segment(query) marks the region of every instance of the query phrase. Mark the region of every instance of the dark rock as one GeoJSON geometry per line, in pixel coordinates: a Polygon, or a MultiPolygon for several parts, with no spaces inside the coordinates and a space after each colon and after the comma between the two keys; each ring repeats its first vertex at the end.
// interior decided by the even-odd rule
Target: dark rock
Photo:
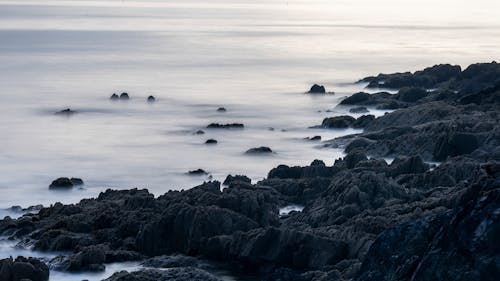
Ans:
{"type": "Polygon", "coordinates": [[[321,141],[322,137],[321,139],[321,136],[317,135],[317,136],[309,137],[305,138],[308,140],[313,141],[321,141]]]}
{"type": "Polygon", "coordinates": [[[252,148],[246,151],[245,154],[269,154],[274,152],[268,147],[261,146],[261,147],[252,148]]]}
{"type": "Polygon", "coordinates": [[[14,260],[11,258],[0,260],[0,280],[5,281],[18,281],[22,280],[41,281],[48,281],[49,277],[49,268],[44,263],[37,259],[33,258],[18,257],[14,260]]]}
{"type": "Polygon", "coordinates": [[[208,125],[207,128],[212,129],[230,129],[235,128],[240,129],[244,128],[244,125],[240,123],[222,124],[214,123],[212,123],[208,125]]]}
{"type": "Polygon", "coordinates": [[[187,173],[190,175],[208,175],[208,174],[205,170],[201,169],[195,169],[197,170],[192,170],[187,173]]]}
{"type": "Polygon", "coordinates": [[[83,185],[84,183],[82,179],[80,178],[71,178],[70,180],[73,185],[75,186],[79,185],[83,185]]]}
{"type": "Polygon", "coordinates": [[[209,273],[200,269],[189,267],[181,268],[172,268],[168,270],[148,269],[143,269],[139,271],[133,272],[122,271],[115,273],[110,277],[102,281],[169,281],[173,280],[178,281],[220,281],[222,280],[209,273]]]}
{"type": "Polygon", "coordinates": [[[367,108],[362,106],[360,107],[354,107],[350,109],[349,110],[350,113],[365,113],[369,112],[367,108]]]}
{"type": "Polygon", "coordinates": [[[66,116],[72,115],[76,113],[76,111],[72,110],[69,108],[62,110],[55,113],[57,115],[68,115],[66,116]]]}
{"type": "Polygon", "coordinates": [[[74,185],[72,181],[68,178],[64,177],[62,177],[55,180],[50,184],[49,188],[52,189],[65,189],[72,188],[74,185]]]}
{"type": "Polygon", "coordinates": [[[205,144],[217,144],[218,143],[217,140],[213,139],[209,139],[205,141],[205,144]]]}
{"type": "Polygon", "coordinates": [[[121,92],[119,99],[122,100],[128,100],[129,98],[129,97],[128,93],[123,92],[122,94],[121,92]]]}
{"type": "Polygon", "coordinates": [[[472,134],[462,133],[452,133],[450,134],[442,135],[437,141],[433,155],[436,160],[440,161],[444,160],[448,157],[458,156],[459,155],[468,154],[472,152],[479,147],[479,143],[476,136],[472,134]]]}
{"type": "Polygon", "coordinates": [[[344,99],[339,103],[342,105],[349,105],[362,104],[366,102],[371,98],[370,94],[363,92],[358,92],[344,99]]]}
{"type": "Polygon", "coordinates": [[[217,112],[226,112],[227,111],[226,108],[222,107],[219,107],[217,110],[217,112]]]}
{"type": "Polygon", "coordinates": [[[92,271],[90,272],[102,271],[106,270],[104,265],[106,258],[105,249],[100,246],[90,246],[85,248],[81,251],[76,254],[69,256],[61,256],[57,257],[51,261],[52,265],[59,270],[73,272],[92,271]]]}
{"type": "Polygon", "coordinates": [[[327,118],[326,117],[323,121],[321,127],[338,129],[347,128],[351,126],[356,120],[354,117],[345,115],[341,115],[343,116],[339,116],[327,118]]]}
{"type": "Polygon", "coordinates": [[[120,97],[115,93],[114,93],[110,96],[110,100],[118,100],[120,97]]]}
{"type": "Polygon", "coordinates": [[[202,130],[199,130],[197,131],[193,134],[200,135],[204,134],[206,133],[202,130]]]}
{"type": "Polygon", "coordinates": [[[234,182],[240,182],[247,183],[251,183],[251,179],[244,175],[239,175],[231,176],[233,175],[228,175],[224,181],[223,184],[225,185],[229,185],[234,182]]]}
{"type": "Polygon", "coordinates": [[[151,95],[151,97],[150,95],[147,99],[148,102],[155,102],[156,100],[156,98],[155,97],[151,95]]]}
{"type": "Polygon", "coordinates": [[[354,121],[351,126],[354,128],[364,128],[368,126],[374,119],[375,121],[375,116],[373,115],[364,115],[362,116],[361,116],[354,121]]]}
{"type": "Polygon", "coordinates": [[[412,87],[406,87],[399,90],[398,95],[399,100],[403,101],[404,102],[415,102],[427,96],[429,94],[428,93],[425,89],[412,87]]]}
{"type": "Polygon", "coordinates": [[[317,94],[322,94],[326,93],[325,87],[321,85],[315,84],[314,84],[308,92],[308,93],[317,94]]]}

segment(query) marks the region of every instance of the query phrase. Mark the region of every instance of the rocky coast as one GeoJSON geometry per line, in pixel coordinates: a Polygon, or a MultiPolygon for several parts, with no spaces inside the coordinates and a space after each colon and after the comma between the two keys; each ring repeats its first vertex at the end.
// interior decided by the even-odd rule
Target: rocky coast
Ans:
{"type": "MultiPolygon", "coordinates": [[[[459,66],[438,65],[413,73],[382,74],[360,80],[370,88],[384,88],[395,92],[357,93],[343,100],[340,107],[392,110],[378,119],[368,113],[362,117],[339,116],[325,119],[319,126],[334,129],[350,127],[363,128],[363,133],[321,142],[324,146],[344,148],[347,155],[329,166],[319,159],[304,167],[278,166],[270,171],[266,179],[253,184],[243,175],[228,176],[223,185],[214,180],[188,190],[168,192],[158,198],[144,189],[106,190],[96,198],[82,200],[77,204],[65,205],[58,203],[17,219],[5,218],[0,221],[0,234],[18,242],[20,246],[42,251],[65,253],[48,261],[22,257],[0,260],[0,280],[48,280],[49,269],[73,272],[102,271],[110,262],[139,261],[144,268],[135,272],[117,272],[107,281],[152,280],[222,280],[217,272],[224,270],[243,280],[319,281],[334,280],[500,280],[500,63],[477,63],[464,69],[459,66]],[[280,215],[280,209],[293,205],[303,206],[302,210],[280,215]]],[[[242,124],[209,124],[208,129],[244,128],[242,124]]]]}

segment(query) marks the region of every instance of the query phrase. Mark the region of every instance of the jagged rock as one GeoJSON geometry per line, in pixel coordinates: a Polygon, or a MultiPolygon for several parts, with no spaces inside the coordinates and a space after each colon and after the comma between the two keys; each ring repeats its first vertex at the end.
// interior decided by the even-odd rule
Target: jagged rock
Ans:
{"type": "Polygon", "coordinates": [[[251,179],[244,175],[239,175],[231,176],[233,175],[228,175],[224,181],[223,184],[225,185],[229,185],[234,182],[238,182],[251,183],[251,179]]]}
{"type": "Polygon", "coordinates": [[[308,93],[315,94],[322,94],[326,93],[326,90],[324,86],[316,84],[314,84],[308,92],[308,93]]]}
{"type": "Polygon", "coordinates": [[[240,123],[222,124],[214,123],[212,123],[207,126],[208,129],[231,129],[233,128],[240,129],[244,128],[244,125],[240,123]]]}

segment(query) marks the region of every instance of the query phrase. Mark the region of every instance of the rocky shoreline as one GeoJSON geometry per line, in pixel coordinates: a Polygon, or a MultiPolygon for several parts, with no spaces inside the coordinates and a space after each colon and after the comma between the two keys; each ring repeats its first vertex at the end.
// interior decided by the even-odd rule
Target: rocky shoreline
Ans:
{"type": "MultiPolygon", "coordinates": [[[[340,118],[324,119],[322,126],[336,129],[349,127],[364,128],[363,133],[323,142],[327,146],[345,148],[346,156],[328,167],[319,159],[304,167],[278,166],[270,171],[266,179],[254,184],[245,176],[228,176],[225,189],[215,180],[184,191],[170,191],[156,198],[146,190],[107,190],[94,199],[84,199],[79,204],[65,205],[57,203],[34,214],[27,214],[18,219],[6,218],[0,221],[0,234],[19,241],[20,245],[42,251],[66,251],[70,253],[42,263],[34,259],[21,258],[0,260],[0,280],[47,280],[48,268],[70,272],[102,271],[109,262],[140,261],[146,269],[135,272],[117,272],[106,281],[148,280],[220,280],[215,272],[222,269],[251,280],[327,281],[334,280],[499,280],[500,273],[500,65],[494,62],[471,65],[463,71],[459,66],[439,65],[412,73],[382,74],[360,80],[372,88],[388,88],[398,93],[357,93],[343,100],[340,106],[375,108],[396,110],[381,117],[340,118]],[[279,209],[291,205],[304,205],[303,211],[294,211],[280,216],[279,209]],[[390,164],[382,158],[395,158],[390,164]]],[[[206,128],[244,127],[239,124],[211,125],[206,128]]]]}

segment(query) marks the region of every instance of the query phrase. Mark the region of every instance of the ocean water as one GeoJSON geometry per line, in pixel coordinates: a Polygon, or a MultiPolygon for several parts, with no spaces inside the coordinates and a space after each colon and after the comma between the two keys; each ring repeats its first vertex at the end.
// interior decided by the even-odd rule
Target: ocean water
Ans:
{"type": "MultiPolygon", "coordinates": [[[[0,1],[0,216],[21,214],[5,210],[11,206],[49,205],[58,201],[69,203],[97,194],[107,188],[147,188],[158,196],[171,189],[186,189],[208,180],[210,176],[187,176],[186,171],[202,168],[210,173],[212,179],[223,180],[227,174],[244,174],[256,181],[265,177],[268,171],[279,164],[303,165],[320,158],[329,164],[344,154],[339,150],[322,148],[321,143],[303,140],[316,134],[328,139],[359,131],[310,129],[327,117],[349,113],[347,108],[336,106],[342,98],[362,89],[364,85],[352,83],[363,77],[381,72],[412,71],[438,63],[468,64],[481,61],[488,62],[499,58],[500,34],[500,2],[496,0],[459,1],[333,0],[202,0],[164,1],[93,0],[54,0],[0,1]],[[53,179],[64,176],[83,178],[85,186],[68,191],[52,191],[47,188],[53,179]],[[244,130],[209,130],[204,127],[212,122],[245,124],[244,130]],[[335,95],[313,96],[304,94],[313,83],[322,83],[335,95]],[[255,146],[269,146],[276,152],[268,156],[248,156],[243,152],[255,146]],[[128,101],[111,102],[109,95],[127,91],[132,98],[128,101]],[[77,110],[73,116],[57,116],[53,113],[66,108],[77,110]],[[208,146],[203,143],[210,138],[218,139],[218,145],[208,146]],[[157,102],[150,104],[145,101],[148,95],[155,95],[157,102]],[[216,111],[220,105],[228,109],[224,114],[216,111]],[[204,135],[192,134],[199,129],[206,131],[204,135]]],[[[64,280],[57,273],[52,280],[64,280]]],[[[385,112],[372,110],[372,114],[379,115],[385,112]]],[[[90,275],[89,280],[100,280],[90,275]]]]}

